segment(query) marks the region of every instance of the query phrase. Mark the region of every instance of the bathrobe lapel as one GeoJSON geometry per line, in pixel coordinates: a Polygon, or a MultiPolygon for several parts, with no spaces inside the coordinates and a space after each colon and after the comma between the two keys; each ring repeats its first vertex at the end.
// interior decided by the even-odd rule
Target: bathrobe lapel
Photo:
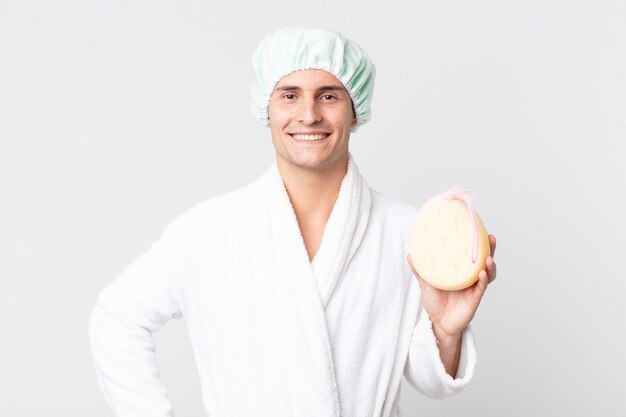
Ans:
{"type": "Polygon", "coordinates": [[[311,264],[317,283],[322,304],[325,309],[339,281],[361,241],[365,232],[370,212],[370,191],[365,181],[361,176],[351,154],[349,159],[347,172],[341,184],[339,194],[325,228],[321,245],[311,264]]]}
{"type": "Polygon", "coordinates": [[[274,317],[280,317],[282,329],[290,334],[281,333],[276,336],[289,341],[288,346],[281,345],[280,349],[285,349],[280,360],[285,368],[294,370],[287,378],[295,386],[307,386],[310,391],[304,394],[309,404],[300,404],[308,411],[316,411],[309,415],[324,416],[341,416],[331,344],[329,337],[325,308],[363,237],[368,221],[371,202],[369,189],[352,158],[349,154],[348,170],[341,184],[339,194],[327,223],[319,250],[311,265],[294,211],[275,160],[257,183],[260,201],[266,201],[266,206],[259,210],[258,231],[267,236],[257,235],[259,255],[266,257],[262,263],[268,271],[267,277],[272,297],[272,306],[267,307],[274,310],[274,317]],[[300,358],[299,363],[284,363],[292,358],[300,358]]]}

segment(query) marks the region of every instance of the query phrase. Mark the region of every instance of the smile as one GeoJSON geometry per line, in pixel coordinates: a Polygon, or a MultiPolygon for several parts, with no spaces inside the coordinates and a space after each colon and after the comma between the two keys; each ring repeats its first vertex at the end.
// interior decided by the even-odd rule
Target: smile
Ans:
{"type": "Polygon", "coordinates": [[[291,136],[295,139],[299,140],[310,141],[315,141],[322,140],[328,137],[330,135],[328,134],[317,134],[313,135],[297,134],[292,134],[291,136]]]}

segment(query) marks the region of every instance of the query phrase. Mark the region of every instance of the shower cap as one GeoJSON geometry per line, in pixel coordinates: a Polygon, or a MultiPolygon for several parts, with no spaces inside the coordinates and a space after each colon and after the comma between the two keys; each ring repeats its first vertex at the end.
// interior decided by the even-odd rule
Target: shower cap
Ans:
{"type": "Polygon", "coordinates": [[[320,28],[288,27],[266,34],[254,52],[252,58],[251,109],[257,121],[264,125],[268,125],[268,107],[271,95],[277,83],[285,76],[295,71],[309,69],[321,69],[333,74],[343,85],[351,97],[357,120],[356,125],[351,128],[351,132],[356,132],[360,126],[369,121],[371,117],[370,105],[373,93],[375,76],[375,66],[369,57],[359,45],[337,32],[320,28]]]}

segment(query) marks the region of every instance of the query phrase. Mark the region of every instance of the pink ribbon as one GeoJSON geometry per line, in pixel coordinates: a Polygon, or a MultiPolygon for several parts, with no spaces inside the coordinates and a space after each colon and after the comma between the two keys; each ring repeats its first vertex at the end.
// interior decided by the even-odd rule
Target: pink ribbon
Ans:
{"type": "Polygon", "coordinates": [[[467,193],[474,193],[474,190],[464,190],[459,187],[455,185],[449,190],[444,192],[442,195],[445,199],[451,200],[456,198],[457,199],[462,199],[467,205],[469,212],[470,216],[473,220],[472,233],[472,263],[476,263],[478,256],[478,222],[476,214],[471,202],[470,197],[467,193]]]}

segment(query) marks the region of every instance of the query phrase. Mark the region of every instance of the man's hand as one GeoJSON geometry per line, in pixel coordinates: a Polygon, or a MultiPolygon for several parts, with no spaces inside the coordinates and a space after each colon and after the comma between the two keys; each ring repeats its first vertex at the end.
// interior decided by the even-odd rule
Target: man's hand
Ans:
{"type": "Polygon", "coordinates": [[[461,347],[461,334],[473,317],[488,285],[496,279],[496,265],[493,258],[496,246],[496,239],[494,235],[488,234],[491,255],[486,258],[486,269],[479,272],[478,281],[473,285],[462,290],[454,291],[441,290],[431,286],[419,276],[414,267],[409,253],[407,256],[407,260],[421,288],[421,298],[422,304],[433,325],[433,332],[437,341],[441,359],[447,373],[453,377],[457,374],[461,347]]]}
{"type": "Polygon", "coordinates": [[[407,260],[421,288],[421,298],[422,304],[433,324],[433,328],[437,330],[443,335],[453,337],[460,336],[461,332],[465,329],[472,319],[484,294],[487,287],[496,277],[496,265],[493,258],[496,246],[496,239],[494,235],[488,234],[491,254],[486,258],[486,269],[479,272],[478,281],[473,285],[462,290],[454,291],[441,290],[431,286],[419,276],[413,265],[409,254],[407,254],[407,260]]]}

